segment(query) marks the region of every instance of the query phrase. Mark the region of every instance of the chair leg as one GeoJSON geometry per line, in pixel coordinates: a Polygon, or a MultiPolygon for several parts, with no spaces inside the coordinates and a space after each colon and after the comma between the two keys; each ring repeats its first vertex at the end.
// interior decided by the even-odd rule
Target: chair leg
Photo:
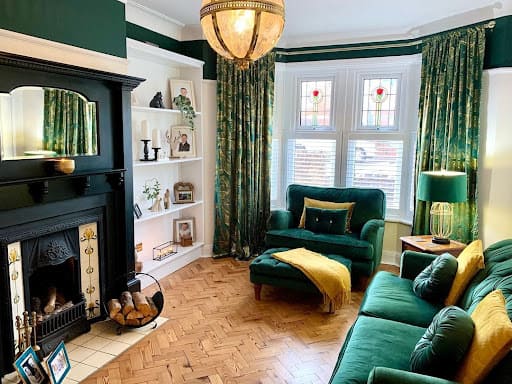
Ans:
{"type": "Polygon", "coordinates": [[[262,285],[260,284],[254,284],[254,288],[255,298],[258,302],[259,301],[261,300],[261,293],[262,285]]]}
{"type": "Polygon", "coordinates": [[[330,301],[329,304],[329,314],[334,314],[335,312],[334,307],[332,301],[330,301]]]}

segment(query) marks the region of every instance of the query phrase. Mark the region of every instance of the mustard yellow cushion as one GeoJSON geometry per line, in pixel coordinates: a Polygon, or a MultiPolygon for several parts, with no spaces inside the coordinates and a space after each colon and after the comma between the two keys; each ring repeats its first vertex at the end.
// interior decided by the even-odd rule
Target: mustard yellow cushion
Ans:
{"type": "Polygon", "coordinates": [[[481,240],[475,240],[465,248],[457,258],[458,264],[457,271],[450,290],[445,300],[445,305],[455,305],[471,280],[479,270],[484,268],[483,244],[481,240]]]}
{"type": "Polygon", "coordinates": [[[309,207],[325,209],[347,209],[347,213],[345,231],[346,233],[350,233],[350,223],[355,202],[350,202],[338,203],[326,201],[317,200],[306,197],[304,197],[304,206],[301,218],[299,224],[298,228],[305,228],[306,214],[306,208],[309,207]]]}
{"type": "Polygon", "coordinates": [[[466,384],[480,383],[492,369],[496,365],[500,362],[510,350],[512,346],[512,323],[507,313],[505,306],[505,298],[500,290],[495,290],[487,295],[477,306],[471,316],[475,325],[475,329],[473,339],[469,349],[456,375],[455,381],[466,384]]]}

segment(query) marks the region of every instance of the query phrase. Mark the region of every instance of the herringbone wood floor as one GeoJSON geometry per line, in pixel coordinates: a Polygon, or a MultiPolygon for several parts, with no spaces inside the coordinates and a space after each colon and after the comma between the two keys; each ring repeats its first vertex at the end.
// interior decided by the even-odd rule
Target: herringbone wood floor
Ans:
{"type": "MultiPolygon", "coordinates": [[[[264,286],[261,301],[255,301],[252,285],[249,281],[248,263],[229,259],[202,258],[161,280],[166,302],[162,315],[171,320],[88,378],[82,382],[87,384],[184,383],[263,383],[324,383],[328,381],[344,338],[356,316],[363,292],[353,291],[351,304],[330,315],[321,307],[321,299],[317,296],[264,286]]],[[[385,269],[397,270],[393,267],[385,269]]]]}

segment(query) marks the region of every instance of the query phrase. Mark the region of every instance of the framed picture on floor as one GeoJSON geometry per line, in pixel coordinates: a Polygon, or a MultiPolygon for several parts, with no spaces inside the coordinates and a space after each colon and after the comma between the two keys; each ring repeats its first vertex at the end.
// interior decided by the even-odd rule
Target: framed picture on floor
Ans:
{"type": "Polygon", "coordinates": [[[50,383],[49,378],[42,365],[38,357],[32,347],[28,347],[18,358],[14,363],[14,366],[21,380],[25,384],[43,384],[50,383]]]}
{"type": "Polygon", "coordinates": [[[63,341],[62,340],[56,348],[50,355],[47,360],[48,369],[53,384],[61,384],[71,368],[67,352],[63,341]]]}

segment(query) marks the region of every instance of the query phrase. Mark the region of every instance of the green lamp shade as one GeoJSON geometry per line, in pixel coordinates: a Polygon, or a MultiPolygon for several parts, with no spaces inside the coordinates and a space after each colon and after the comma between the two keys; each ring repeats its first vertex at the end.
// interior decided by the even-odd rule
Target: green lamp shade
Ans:
{"type": "Polygon", "coordinates": [[[419,200],[435,202],[445,202],[452,203],[463,202],[467,200],[467,173],[450,171],[428,171],[420,173],[417,196],[419,200]]]}

